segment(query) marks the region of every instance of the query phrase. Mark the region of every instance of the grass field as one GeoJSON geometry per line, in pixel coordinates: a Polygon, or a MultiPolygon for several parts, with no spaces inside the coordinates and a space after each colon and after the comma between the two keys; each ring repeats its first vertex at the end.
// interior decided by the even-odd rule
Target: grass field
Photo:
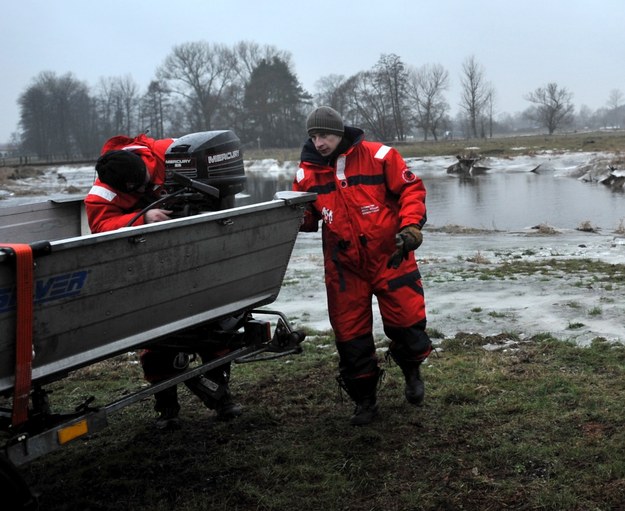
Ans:
{"type": "MultiPolygon", "coordinates": [[[[386,374],[379,392],[381,416],[370,426],[357,428],[347,424],[353,407],[335,384],[336,356],[328,335],[310,332],[303,354],[286,359],[234,366],[232,388],[246,409],[243,416],[230,423],[217,422],[185,389],[181,389],[183,428],[174,432],[158,432],[152,428],[151,400],[121,410],[106,430],[31,464],[24,473],[40,494],[41,510],[184,510],[421,510],[616,510],[625,502],[625,431],[622,427],[625,410],[625,347],[596,339],[590,348],[581,348],[546,334],[522,341],[509,334],[491,337],[461,333],[439,341],[438,351],[430,357],[423,371],[427,386],[427,399],[424,408],[411,407],[403,400],[403,381],[397,367],[383,364],[386,374]]],[[[141,383],[138,368],[131,354],[84,370],[57,384],[53,397],[58,403],[95,394],[99,398],[141,383]]]]}

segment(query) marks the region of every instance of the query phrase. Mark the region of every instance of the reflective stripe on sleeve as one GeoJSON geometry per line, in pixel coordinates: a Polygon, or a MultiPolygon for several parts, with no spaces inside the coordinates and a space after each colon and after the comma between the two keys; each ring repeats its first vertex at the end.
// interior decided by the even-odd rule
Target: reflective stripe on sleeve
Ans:
{"type": "Polygon", "coordinates": [[[391,148],[390,146],[382,145],[378,150],[375,155],[374,158],[379,159],[383,159],[387,155],[391,148]]]}
{"type": "Polygon", "coordinates": [[[115,198],[117,194],[113,191],[103,187],[95,185],[91,189],[87,195],[95,195],[100,197],[110,202],[115,198]]]}

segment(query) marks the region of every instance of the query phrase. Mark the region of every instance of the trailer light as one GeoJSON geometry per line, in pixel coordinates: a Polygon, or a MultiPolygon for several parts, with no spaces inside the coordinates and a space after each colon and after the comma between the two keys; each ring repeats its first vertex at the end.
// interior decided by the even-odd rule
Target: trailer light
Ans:
{"type": "Polygon", "coordinates": [[[244,328],[245,339],[247,345],[256,345],[268,342],[271,338],[271,325],[269,321],[263,321],[255,319],[245,321],[244,328]]]}
{"type": "Polygon", "coordinates": [[[87,421],[84,419],[76,423],[61,429],[57,433],[59,442],[61,445],[66,443],[87,433],[88,429],[87,421]]]}

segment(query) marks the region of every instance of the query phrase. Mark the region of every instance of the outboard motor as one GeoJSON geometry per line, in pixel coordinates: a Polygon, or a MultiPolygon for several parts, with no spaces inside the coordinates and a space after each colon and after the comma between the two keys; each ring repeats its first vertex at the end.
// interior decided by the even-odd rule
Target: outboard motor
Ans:
{"type": "Polygon", "coordinates": [[[165,156],[166,173],[165,188],[168,194],[176,193],[176,202],[167,206],[174,209],[174,216],[188,216],[202,212],[219,210],[233,207],[235,203],[235,195],[243,190],[246,181],[240,140],[232,130],[218,130],[187,134],[175,140],[167,150],[165,156]],[[181,193],[181,188],[186,187],[185,181],[208,185],[217,189],[213,195],[197,191],[202,187],[190,188],[188,192],[181,193]]]}

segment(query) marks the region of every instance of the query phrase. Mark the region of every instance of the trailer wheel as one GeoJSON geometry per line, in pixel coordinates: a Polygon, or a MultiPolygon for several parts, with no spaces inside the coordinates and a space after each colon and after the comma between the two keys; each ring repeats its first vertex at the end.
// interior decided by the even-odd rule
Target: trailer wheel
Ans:
{"type": "Polygon", "coordinates": [[[0,455],[0,495],[2,495],[2,500],[8,504],[8,508],[17,511],[33,511],[38,509],[38,504],[30,489],[15,466],[7,459],[5,455],[0,455]]]}

